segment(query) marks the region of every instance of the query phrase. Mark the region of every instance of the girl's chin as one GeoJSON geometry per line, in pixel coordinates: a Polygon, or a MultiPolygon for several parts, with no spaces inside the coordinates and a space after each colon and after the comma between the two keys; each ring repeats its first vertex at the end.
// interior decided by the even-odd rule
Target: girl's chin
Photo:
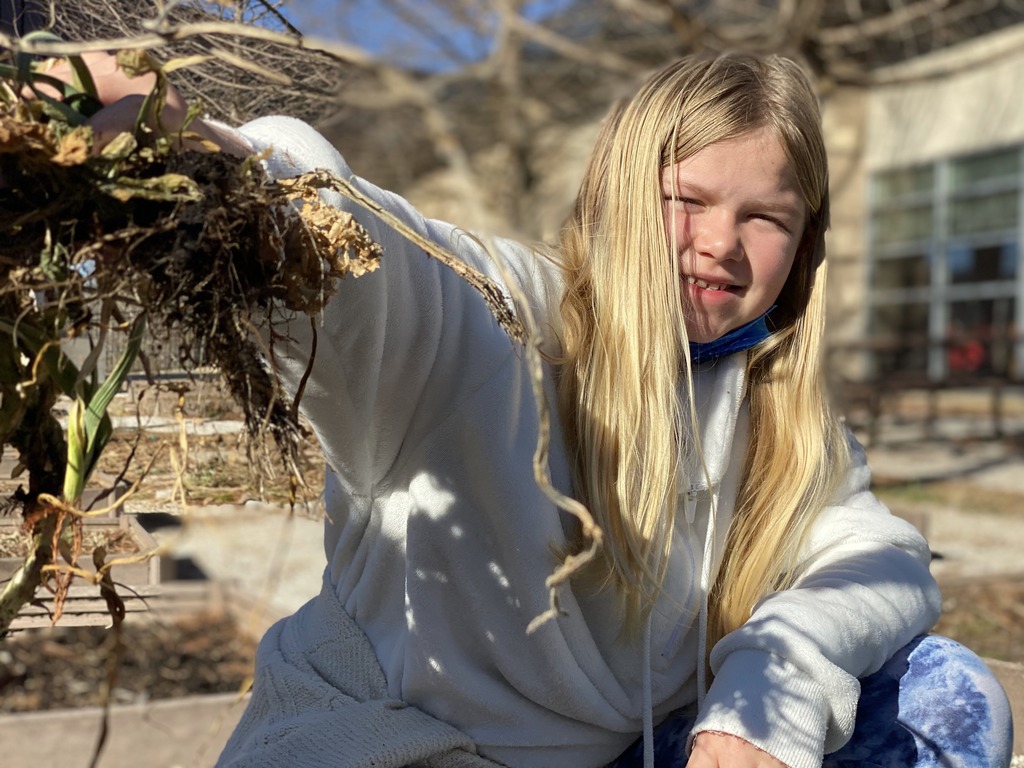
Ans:
{"type": "Polygon", "coordinates": [[[686,323],[687,336],[691,342],[706,343],[714,341],[722,337],[736,326],[732,318],[711,316],[711,313],[703,313],[705,316],[689,317],[686,323]]]}
{"type": "Polygon", "coordinates": [[[688,333],[688,338],[691,343],[696,343],[703,344],[712,342],[720,338],[722,334],[718,335],[698,334],[688,333]]]}
{"type": "Polygon", "coordinates": [[[687,325],[687,335],[690,342],[706,344],[716,341],[739,326],[735,325],[724,324],[720,327],[710,327],[693,328],[687,325]]]}

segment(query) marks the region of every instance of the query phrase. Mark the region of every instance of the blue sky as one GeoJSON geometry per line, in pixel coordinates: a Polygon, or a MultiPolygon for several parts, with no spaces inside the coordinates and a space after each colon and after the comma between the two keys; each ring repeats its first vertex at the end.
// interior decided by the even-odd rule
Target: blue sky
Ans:
{"type": "MultiPolygon", "coordinates": [[[[470,60],[486,56],[490,39],[478,35],[468,27],[454,24],[441,16],[437,6],[426,0],[409,3],[432,26],[444,29],[448,49],[434,45],[418,28],[397,19],[388,12],[387,5],[376,0],[350,0],[346,2],[331,0],[289,0],[286,13],[299,29],[308,35],[343,40],[360,45],[386,59],[405,66],[443,69],[456,65],[460,55],[470,60]]],[[[534,0],[527,5],[527,15],[537,19],[569,4],[575,0],[534,0]]]]}

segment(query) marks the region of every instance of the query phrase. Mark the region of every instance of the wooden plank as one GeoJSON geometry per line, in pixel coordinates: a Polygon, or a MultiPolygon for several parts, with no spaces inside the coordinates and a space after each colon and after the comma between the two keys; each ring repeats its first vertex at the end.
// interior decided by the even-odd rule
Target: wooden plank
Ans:
{"type": "MultiPolygon", "coordinates": [[[[141,525],[135,515],[124,514],[116,517],[86,518],[83,522],[85,530],[106,527],[125,531],[137,547],[139,556],[149,554],[149,558],[136,562],[119,564],[112,567],[111,573],[115,583],[119,585],[118,591],[126,601],[130,598],[132,590],[142,595],[141,588],[162,582],[166,557],[160,554],[151,554],[157,552],[158,544],[151,534],[141,525]]],[[[23,560],[19,557],[0,557],[0,580],[8,579],[21,567],[23,560]]],[[[77,566],[88,573],[96,573],[89,552],[83,552],[77,566]]],[[[9,518],[0,520],[0,531],[12,529],[21,522],[9,518]]],[[[108,554],[108,559],[134,556],[130,553],[121,554],[108,554]]],[[[91,589],[98,595],[98,588],[85,583],[84,588],[91,589]]],[[[47,594],[39,594],[38,598],[44,602],[50,599],[47,594]]],[[[100,610],[106,614],[105,603],[101,602],[100,610]]],[[[72,592],[72,598],[79,593],[72,592]]]]}
{"type": "MultiPolygon", "coordinates": [[[[147,617],[155,619],[172,615],[192,614],[225,609],[225,598],[220,587],[209,582],[194,582],[173,582],[162,585],[143,585],[136,589],[137,594],[132,594],[122,588],[118,591],[124,603],[126,612],[133,621],[147,617]]],[[[62,615],[57,626],[105,626],[111,623],[106,604],[100,594],[99,587],[92,585],[77,585],[72,587],[65,602],[62,615]]],[[[40,598],[40,604],[26,606],[11,625],[11,631],[52,626],[53,595],[47,594],[40,598]]]]}

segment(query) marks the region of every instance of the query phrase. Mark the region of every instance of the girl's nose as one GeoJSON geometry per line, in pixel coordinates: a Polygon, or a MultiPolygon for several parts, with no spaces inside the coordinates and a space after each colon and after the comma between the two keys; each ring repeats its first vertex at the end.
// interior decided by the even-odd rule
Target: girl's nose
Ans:
{"type": "Polygon", "coordinates": [[[708,210],[700,215],[694,227],[693,247],[697,254],[718,260],[737,259],[742,256],[743,250],[735,217],[725,210],[708,210]]]}

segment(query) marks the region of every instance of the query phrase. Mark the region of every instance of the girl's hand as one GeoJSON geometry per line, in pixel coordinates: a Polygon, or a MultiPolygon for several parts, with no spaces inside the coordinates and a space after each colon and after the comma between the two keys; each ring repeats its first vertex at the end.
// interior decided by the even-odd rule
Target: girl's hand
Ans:
{"type": "Polygon", "coordinates": [[[787,768],[783,763],[739,737],[729,734],[712,731],[700,732],[696,738],[686,768],[787,768]]]}
{"type": "MultiPolygon", "coordinates": [[[[81,56],[88,67],[95,83],[99,101],[106,106],[87,121],[94,131],[94,151],[98,152],[119,134],[133,130],[144,101],[155,85],[156,75],[152,73],[130,78],[122,69],[114,55],[92,51],[81,56]]],[[[221,147],[224,151],[241,156],[250,154],[249,148],[242,145],[237,137],[199,118],[189,124],[188,131],[221,147]]],[[[179,131],[187,115],[187,103],[177,89],[169,85],[160,118],[160,126],[152,126],[170,132],[179,131]]],[[[68,83],[73,81],[72,67],[65,59],[55,61],[44,73],[68,83]]],[[[185,141],[186,148],[203,149],[201,142],[185,141]]],[[[59,94],[42,84],[40,89],[54,96],[59,94]]]]}
{"type": "MultiPolygon", "coordinates": [[[[156,82],[156,74],[150,73],[131,78],[122,70],[115,56],[101,52],[89,52],[81,55],[94,81],[99,101],[106,107],[87,122],[94,130],[96,148],[100,149],[121,132],[132,130],[145,98],[152,90],[156,82]]],[[[187,105],[180,93],[174,87],[168,87],[165,104],[161,113],[161,127],[168,131],[176,131],[181,127],[187,112],[187,105]]],[[[66,59],[57,59],[42,70],[43,74],[68,83],[73,82],[73,74],[71,66],[66,59]]],[[[43,92],[55,97],[59,96],[53,88],[41,83],[38,87],[43,92]]]]}
{"type": "MultiPolygon", "coordinates": [[[[115,56],[104,52],[87,52],[79,56],[88,68],[96,86],[98,100],[105,105],[110,105],[126,97],[139,96],[144,97],[150,93],[157,81],[154,72],[131,78],[122,70],[115,56]]],[[[177,90],[171,87],[168,91],[165,109],[165,119],[171,121],[178,119],[178,125],[168,125],[169,128],[177,128],[185,117],[186,103],[177,90]]],[[[72,82],[72,68],[66,59],[56,59],[47,67],[43,69],[42,73],[68,83],[72,82]]],[[[40,84],[39,88],[53,96],[58,96],[55,90],[44,84],[40,84]]]]}

